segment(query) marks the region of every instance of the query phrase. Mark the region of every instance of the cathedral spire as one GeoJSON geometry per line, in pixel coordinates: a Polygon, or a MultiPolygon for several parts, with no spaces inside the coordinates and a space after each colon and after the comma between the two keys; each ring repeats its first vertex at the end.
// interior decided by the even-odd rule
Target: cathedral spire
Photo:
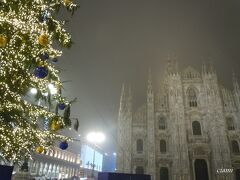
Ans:
{"type": "Polygon", "coordinates": [[[233,72],[232,77],[232,79],[234,91],[239,91],[240,90],[239,85],[237,78],[235,74],[235,72],[233,72]]]}
{"type": "Polygon", "coordinates": [[[175,58],[174,62],[175,66],[175,73],[178,74],[178,62],[175,58]]]}
{"type": "Polygon", "coordinates": [[[122,88],[120,100],[120,104],[118,120],[118,128],[117,132],[118,136],[117,153],[118,153],[117,160],[117,170],[120,172],[130,173],[131,171],[131,146],[132,122],[131,100],[131,94],[124,84],[123,83],[122,88]]]}
{"type": "Polygon", "coordinates": [[[129,86],[128,93],[128,110],[131,114],[132,110],[132,91],[131,86],[129,86]]]}
{"type": "Polygon", "coordinates": [[[206,62],[204,61],[202,65],[202,74],[206,74],[207,73],[206,62]]]}
{"type": "Polygon", "coordinates": [[[149,68],[148,75],[148,87],[147,92],[148,94],[152,94],[153,93],[152,86],[152,75],[151,68],[149,68]]]}
{"type": "Polygon", "coordinates": [[[202,67],[202,74],[216,74],[216,70],[214,69],[213,64],[211,57],[202,57],[203,62],[202,67]]]}
{"type": "Polygon", "coordinates": [[[121,113],[122,112],[125,101],[126,92],[125,91],[125,85],[123,82],[122,87],[120,101],[120,107],[119,112],[121,113]]]}
{"type": "Polygon", "coordinates": [[[178,60],[177,62],[176,57],[175,55],[172,59],[169,55],[168,57],[167,64],[167,72],[169,75],[174,74],[178,74],[178,60]]]}
{"type": "Polygon", "coordinates": [[[215,73],[215,69],[214,69],[212,60],[210,60],[209,63],[209,72],[213,74],[215,73]]]}
{"type": "Polygon", "coordinates": [[[129,86],[128,92],[128,96],[131,100],[132,98],[132,91],[131,86],[129,86]]]}
{"type": "Polygon", "coordinates": [[[233,73],[233,78],[232,76],[233,85],[234,91],[233,89],[236,104],[239,111],[240,111],[240,90],[238,80],[234,72],[233,73]]]}
{"type": "Polygon", "coordinates": [[[174,60],[172,61],[173,65],[173,72],[174,74],[178,74],[178,64],[177,57],[174,53],[172,59],[174,60]]]}
{"type": "Polygon", "coordinates": [[[172,62],[170,56],[171,55],[168,55],[167,60],[167,73],[170,74],[172,73],[172,62]]]}

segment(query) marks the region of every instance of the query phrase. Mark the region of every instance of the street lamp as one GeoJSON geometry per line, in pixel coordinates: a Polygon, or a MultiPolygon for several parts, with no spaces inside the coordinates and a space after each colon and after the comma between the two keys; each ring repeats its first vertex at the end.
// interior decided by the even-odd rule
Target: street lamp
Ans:
{"type": "MultiPolygon", "coordinates": [[[[90,132],[87,136],[87,141],[88,141],[96,147],[96,144],[102,143],[105,139],[105,135],[103,133],[99,132],[90,132]]],[[[94,152],[93,153],[93,157],[92,172],[92,178],[94,178],[94,174],[95,162],[95,148],[93,148],[94,152]]]]}
{"type": "Polygon", "coordinates": [[[90,132],[87,136],[87,140],[91,143],[95,144],[96,143],[102,143],[105,139],[105,135],[103,133],[99,132],[90,132]]]}

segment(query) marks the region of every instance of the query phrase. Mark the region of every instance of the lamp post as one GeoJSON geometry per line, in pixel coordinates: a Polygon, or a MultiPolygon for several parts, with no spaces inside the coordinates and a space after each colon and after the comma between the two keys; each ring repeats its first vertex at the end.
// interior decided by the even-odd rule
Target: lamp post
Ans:
{"type": "Polygon", "coordinates": [[[99,132],[92,132],[88,133],[87,137],[87,141],[91,143],[93,146],[94,144],[93,153],[93,157],[92,172],[91,177],[94,178],[95,161],[95,147],[97,147],[96,144],[98,144],[102,143],[105,139],[105,135],[103,133],[99,132]]]}

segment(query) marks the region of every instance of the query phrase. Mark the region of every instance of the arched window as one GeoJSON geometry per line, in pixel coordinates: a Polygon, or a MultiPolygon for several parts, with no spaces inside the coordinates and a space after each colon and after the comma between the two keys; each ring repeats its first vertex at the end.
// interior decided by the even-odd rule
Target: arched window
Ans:
{"type": "Polygon", "coordinates": [[[232,143],[232,152],[236,154],[239,154],[240,152],[239,146],[237,141],[235,140],[233,140],[232,143]]]}
{"type": "Polygon", "coordinates": [[[195,90],[193,88],[189,88],[187,92],[188,96],[188,100],[190,108],[191,107],[197,107],[197,96],[195,90]]]}
{"type": "Polygon", "coordinates": [[[166,129],[166,121],[165,117],[161,117],[160,115],[159,120],[159,129],[163,130],[166,129]]]}
{"type": "Polygon", "coordinates": [[[169,180],[169,175],[168,168],[166,167],[161,167],[160,170],[160,180],[169,180]]]}
{"type": "Polygon", "coordinates": [[[233,119],[230,117],[229,116],[226,120],[227,125],[227,129],[230,130],[235,130],[233,119]]]}
{"type": "Polygon", "coordinates": [[[192,124],[193,135],[201,135],[201,126],[199,122],[197,121],[193,121],[192,124]]]}
{"type": "Polygon", "coordinates": [[[138,139],[137,142],[137,152],[139,153],[143,152],[143,140],[142,139],[138,139]]]}
{"type": "Polygon", "coordinates": [[[137,175],[138,174],[144,174],[144,168],[141,166],[137,166],[135,171],[137,175]]]}
{"type": "Polygon", "coordinates": [[[160,140],[160,152],[162,153],[166,153],[166,141],[164,140],[160,140]]]}

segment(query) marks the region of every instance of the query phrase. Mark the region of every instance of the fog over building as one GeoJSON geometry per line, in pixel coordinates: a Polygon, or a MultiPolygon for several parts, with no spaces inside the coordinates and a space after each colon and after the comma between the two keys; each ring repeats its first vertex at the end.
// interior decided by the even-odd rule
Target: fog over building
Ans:
{"type": "Polygon", "coordinates": [[[240,179],[240,152],[239,148],[240,136],[240,90],[238,81],[233,73],[233,89],[231,90],[225,88],[219,83],[217,74],[211,63],[203,64],[201,73],[191,67],[186,67],[183,71],[179,71],[176,62],[169,61],[164,78],[159,91],[154,92],[151,74],[149,70],[149,75],[146,92],[146,103],[133,112],[132,103],[132,95],[131,88],[123,85],[121,95],[118,122],[117,171],[128,173],[139,173],[150,174],[156,180],[205,180],[240,179]],[[234,173],[222,173],[218,170],[223,168],[228,169],[234,168],[234,173]]]}

